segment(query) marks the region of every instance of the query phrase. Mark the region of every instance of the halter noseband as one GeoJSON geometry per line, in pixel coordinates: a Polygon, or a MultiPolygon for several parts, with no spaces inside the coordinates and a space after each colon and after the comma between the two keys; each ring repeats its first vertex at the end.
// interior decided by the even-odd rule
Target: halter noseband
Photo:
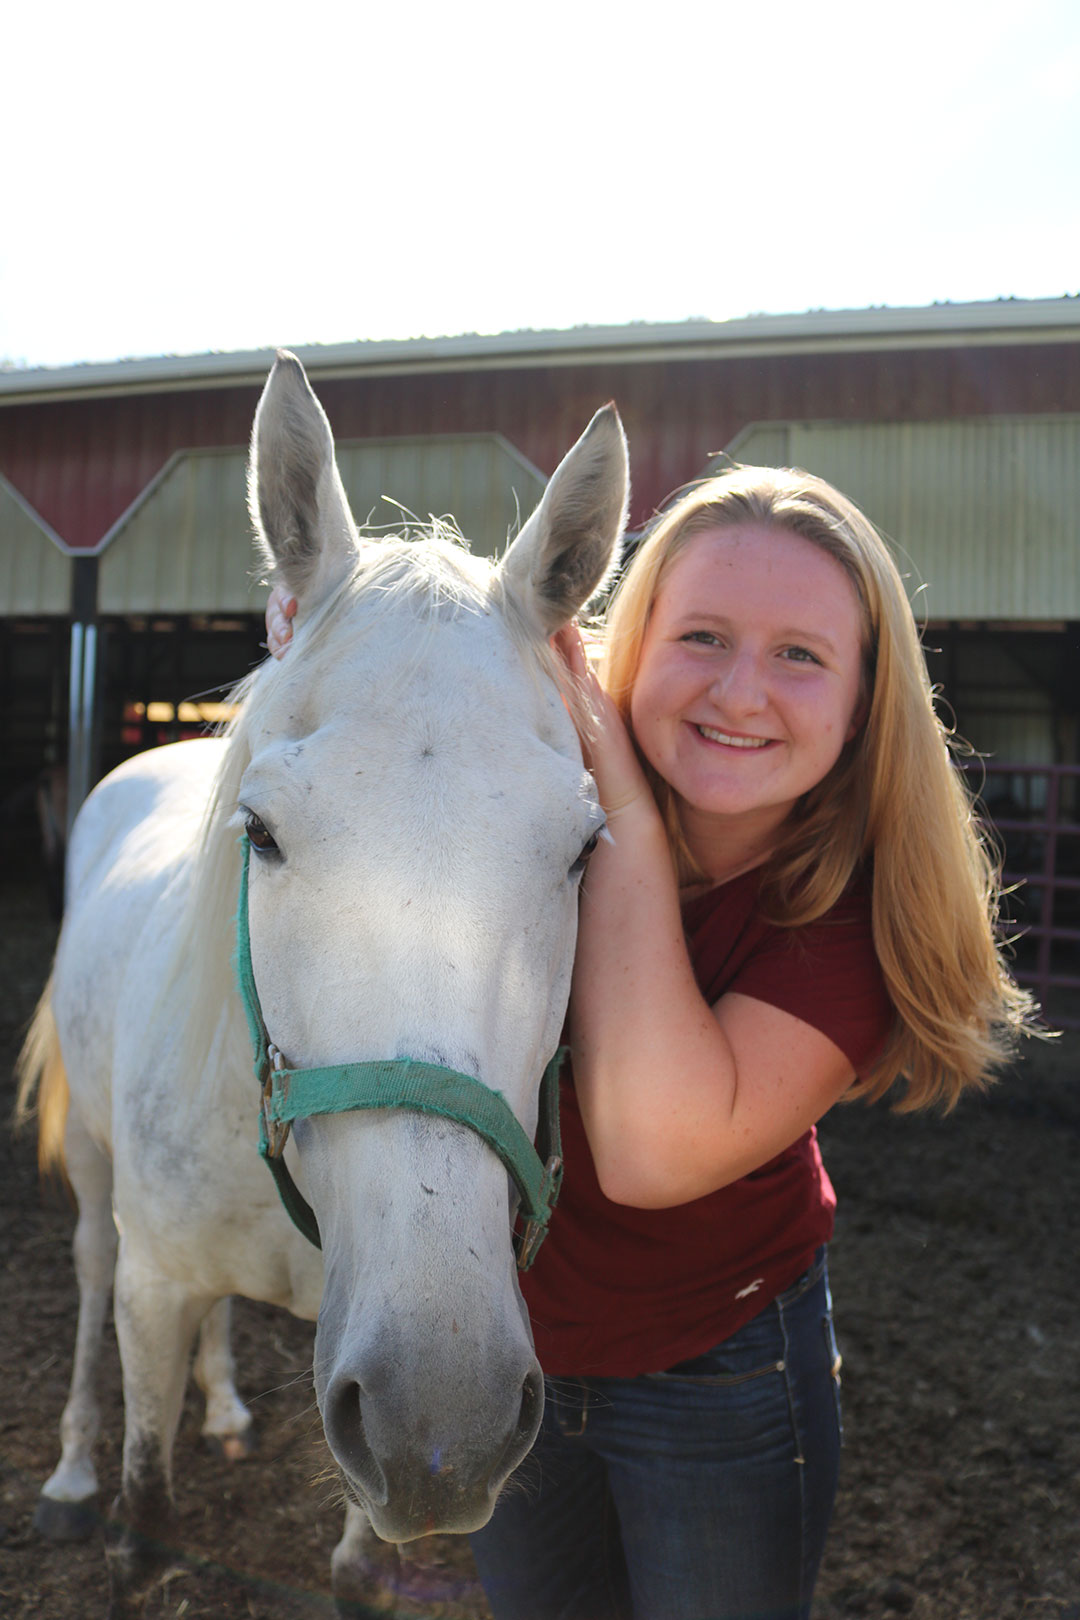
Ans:
{"type": "Polygon", "coordinates": [[[529,1269],[546,1234],[563,1178],[559,1121],[559,1074],[567,1049],[561,1046],[545,1068],[540,1087],[539,1153],[502,1096],[471,1076],[434,1064],[405,1059],[335,1065],[291,1070],[270,1040],[261,1011],[252,968],[248,914],[248,872],[251,844],[244,834],[237,922],[236,971],[254,1050],[255,1072],[261,1091],[259,1151],[272,1172],[283,1204],[294,1224],[312,1244],[321,1249],[320,1231],[313,1211],[296,1186],[282,1156],[292,1122],[300,1117],[368,1109],[394,1108],[440,1115],[467,1126],[481,1136],[501,1159],[517,1186],[525,1220],[513,1239],[519,1269],[529,1269]]]}

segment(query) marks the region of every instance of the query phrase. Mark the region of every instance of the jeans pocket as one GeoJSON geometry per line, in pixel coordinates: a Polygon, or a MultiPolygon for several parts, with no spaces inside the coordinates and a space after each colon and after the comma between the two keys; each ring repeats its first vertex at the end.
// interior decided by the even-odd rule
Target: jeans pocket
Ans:
{"type": "Polygon", "coordinates": [[[777,1298],[783,1310],[796,1305],[827,1274],[828,1248],[823,1244],[816,1252],[808,1269],[777,1298]]]}
{"type": "Polygon", "coordinates": [[[785,1349],[783,1331],[774,1302],[733,1335],[700,1355],[680,1362],[663,1371],[645,1375],[656,1382],[707,1385],[715,1387],[732,1386],[784,1371],[785,1349]]]}
{"type": "MultiPolygon", "coordinates": [[[[781,1373],[784,1369],[784,1360],[777,1360],[740,1373],[710,1371],[706,1370],[699,1372],[688,1370],[693,1364],[680,1364],[677,1368],[645,1375],[649,1380],[671,1384],[679,1383],[693,1385],[719,1387],[729,1387],[771,1374],[781,1373]]],[[[701,1362],[707,1358],[696,1358],[701,1362]]]]}

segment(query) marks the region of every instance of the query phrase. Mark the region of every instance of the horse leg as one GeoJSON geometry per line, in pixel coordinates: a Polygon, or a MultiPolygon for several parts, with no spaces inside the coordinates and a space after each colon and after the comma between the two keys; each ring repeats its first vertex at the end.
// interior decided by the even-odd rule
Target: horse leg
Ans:
{"type": "Polygon", "coordinates": [[[346,1505],[346,1516],[342,1536],[332,1555],[332,1590],[338,1615],[344,1617],[372,1614],[393,1605],[393,1594],[380,1593],[377,1575],[368,1559],[368,1551],[374,1538],[369,1519],[360,1507],[350,1501],[346,1505]]]}
{"type": "Polygon", "coordinates": [[[194,1377],[205,1398],[206,1410],[201,1432],[208,1445],[228,1462],[239,1461],[251,1455],[254,1449],[253,1423],[249,1410],[240,1399],[235,1386],[235,1368],[231,1348],[231,1298],[227,1296],[211,1307],[200,1328],[198,1346],[193,1367],[194,1377]]]}
{"type": "Polygon", "coordinates": [[[101,1421],[96,1388],[103,1329],[112,1289],[117,1240],[111,1205],[112,1167],[110,1158],[95,1145],[72,1107],[65,1132],[65,1161],[78,1202],[78,1218],[72,1246],[79,1294],[79,1311],[71,1386],[60,1424],[62,1452],[58,1465],[42,1489],[33,1520],[37,1532],[54,1541],[88,1539],[98,1522],[96,1507],[98,1484],[92,1453],[101,1421]]]}
{"type": "Polygon", "coordinates": [[[142,1597],[169,1561],[168,1536],[172,1515],[171,1472],[172,1449],[181,1410],[190,1354],[198,1326],[213,1302],[190,1294],[184,1286],[164,1276],[149,1262],[132,1254],[126,1239],[122,1239],[116,1273],[115,1317],[123,1374],[125,1426],[121,1493],[112,1507],[105,1535],[110,1577],[110,1620],[139,1613],[142,1597]]]}
{"type": "Polygon", "coordinates": [[[443,1606],[437,1595],[441,1588],[453,1602],[453,1596],[437,1543],[433,1545],[423,1540],[393,1547],[378,1540],[363,1509],[349,1501],[342,1536],[332,1555],[332,1589],[338,1620],[371,1620],[404,1612],[402,1604],[435,1602],[440,1613],[443,1606]]]}

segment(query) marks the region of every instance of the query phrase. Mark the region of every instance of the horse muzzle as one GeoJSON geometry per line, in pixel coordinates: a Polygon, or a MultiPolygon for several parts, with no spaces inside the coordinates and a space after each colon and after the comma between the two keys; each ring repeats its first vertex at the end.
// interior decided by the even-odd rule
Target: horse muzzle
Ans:
{"type": "Polygon", "coordinates": [[[355,1496],[384,1541],[403,1542],[431,1533],[466,1533],[481,1528],[490,1517],[503,1484],[533,1446],[543,1411],[543,1377],[530,1346],[506,1345],[498,1359],[489,1355],[466,1376],[447,1377],[447,1370],[416,1359],[404,1365],[392,1346],[373,1347],[370,1356],[341,1357],[318,1395],[327,1441],[355,1496]]]}

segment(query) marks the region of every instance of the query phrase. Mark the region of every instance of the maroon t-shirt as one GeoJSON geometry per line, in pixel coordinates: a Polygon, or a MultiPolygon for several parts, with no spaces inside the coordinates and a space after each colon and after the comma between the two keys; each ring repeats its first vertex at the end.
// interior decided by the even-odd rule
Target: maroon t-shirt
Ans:
{"type": "MultiPolygon", "coordinates": [[[[832,1235],[835,1200],[813,1129],[759,1170],[705,1197],[669,1209],[636,1209],[611,1203],[599,1188],[572,1082],[563,1081],[561,1112],[566,1180],[551,1229],[533,1269],[522,1280],[543,1371],[558,1376],[631,1376],[665,1369],[704,1352],[736,1331],[807,1269],[816,1249],[832,1235]]],[[[683,907],[684,927],[699,988],[710,1005],[731,990],[781,1008],[821,1031],[846,1054],[857,1074],[864,1073],[895,1018],[873,948],[868,888],[855,884],[825,917],[806,927],[785,930],[765,922],[756,910],[760,868],[707,892],[683,907]]]]}

